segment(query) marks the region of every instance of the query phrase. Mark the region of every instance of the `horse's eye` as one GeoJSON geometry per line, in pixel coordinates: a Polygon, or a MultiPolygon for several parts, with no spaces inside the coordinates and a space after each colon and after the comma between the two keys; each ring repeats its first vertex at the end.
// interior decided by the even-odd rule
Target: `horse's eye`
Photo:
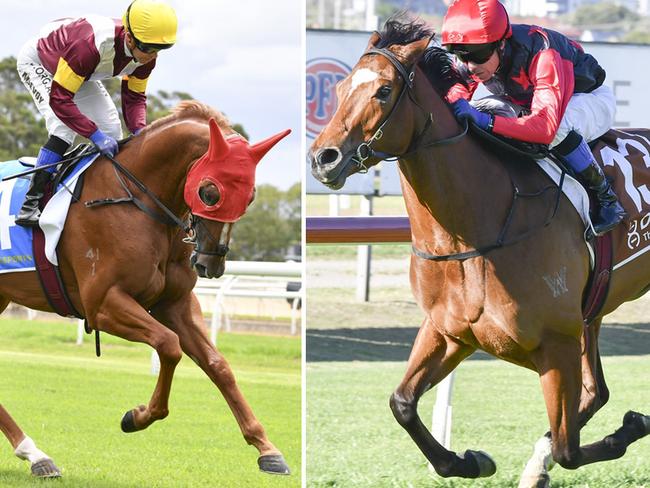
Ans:
{"type": "Polygon", "coordinates": [[[390,96],[392,90],[391,86],[385,85],[381,87],[380,87],[376,93],[375,97],[379,100],[382,101],[386,101],[390,96]]]}
{"type": "Polygon", "coordinates": [[[220,198],[220,194],[218,188],[213,184],[209,184],[199,188],[199,196],[202,202],[209,206],[213,206],[218,202],[220,198]]]}

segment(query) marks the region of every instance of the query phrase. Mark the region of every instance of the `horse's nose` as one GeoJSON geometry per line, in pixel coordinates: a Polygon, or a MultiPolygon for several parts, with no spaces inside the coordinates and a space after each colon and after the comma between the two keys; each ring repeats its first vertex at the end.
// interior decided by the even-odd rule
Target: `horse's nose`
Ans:
{"type": "Polygon", "coordinates": [[[197,263],[196,262],[193,266],[196,271],[198,276],[202,278],[204,278],[208,277],[207,274],[207,267],[201,264],[197,263]]]}
{"type": "Polygon", "coordinates": [[[329,165],[338,163],[342,158],[343,155],[339,149],[334,147],[330,147],[321,149],[316,153],[315,158],[318,165],[329,165]]]}

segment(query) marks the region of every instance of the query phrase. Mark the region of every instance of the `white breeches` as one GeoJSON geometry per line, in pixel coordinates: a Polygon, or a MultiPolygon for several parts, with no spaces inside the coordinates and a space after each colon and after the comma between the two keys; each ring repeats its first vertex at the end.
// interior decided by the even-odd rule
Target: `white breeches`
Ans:
{"type": "MultiPolygon", "coordinates": [[[[554,147],[565,139],[570,131],[575,130],[588,142],[596,139],[607,132],[614,124],[616,108],[616,101],[612,91],[609,87],[603,85],[589,93],[576,93],[570,99],[554,139],[549,147],[554,147]]],[[[472,106],[483,112],[487,112],[506,117],[517,117],[525,113],[524,109],[498,95],[491,95],[471,102],[472,106]]]]}

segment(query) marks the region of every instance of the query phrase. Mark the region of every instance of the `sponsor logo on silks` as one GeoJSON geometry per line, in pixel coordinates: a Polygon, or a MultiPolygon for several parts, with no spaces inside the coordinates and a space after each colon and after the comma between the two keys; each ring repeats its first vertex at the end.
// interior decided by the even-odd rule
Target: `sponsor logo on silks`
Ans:
{"type": "Polygon", "coordinates": [[[315,137],[323,130],[332,117],[337,107],[336,86],[338,82],[342,80],[351,72],[351,68],[341,61],[331,58],[315,58],[307,61],[306,70],[306,96],[307,100],[306,129],[308,136],[315,137]]]}

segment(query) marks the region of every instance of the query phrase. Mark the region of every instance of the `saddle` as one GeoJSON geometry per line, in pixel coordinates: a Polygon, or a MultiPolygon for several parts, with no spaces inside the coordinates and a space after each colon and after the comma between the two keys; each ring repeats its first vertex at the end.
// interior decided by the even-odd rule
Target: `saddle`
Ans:
{"type": "MultiPolygon", "coordinates": [[[[613,234],[621,232],[625,227],[620,225],[613,231],[605,235],[596,237],[588,230],[585,234],[587,244],[590,254],[590,274],[587,285],[583,293],[582,309],[584,322],[587,326],[598,316],[606,300],[609,287],[609,281],[613,268],[614,255],[613,250],[613,234]]],[[[562,158],[557,155],[546,145],[523,142],[489,133],[470,123],[470,128],[473,134],[483,142],[487,149],[497,153],[501,156],[508,155],[519,160],[529,160],[532,164],[535,160],[550,159],[565,173],[575,178],[572,170],[564,163],[562,158]]],[[[620,197],[623,190],[619,181],[612,177],[602,159],[598,159],[598,153],[605,148],[615,144],[611,141],[617,137],[615,133],[620,131],[611,130],[606,134],[590,144],[598,163],[604,166],[608,177],[615,180],[614,186],[615,190],[620,197]]],[[[648,150],[650,150],[650,141],[646,141],[648,150]]],[[[629,212],[628,205],[624,204],[625,209],[629,212]]],[[[650,205],[650,193],[648,202],[650,205]]]]}

